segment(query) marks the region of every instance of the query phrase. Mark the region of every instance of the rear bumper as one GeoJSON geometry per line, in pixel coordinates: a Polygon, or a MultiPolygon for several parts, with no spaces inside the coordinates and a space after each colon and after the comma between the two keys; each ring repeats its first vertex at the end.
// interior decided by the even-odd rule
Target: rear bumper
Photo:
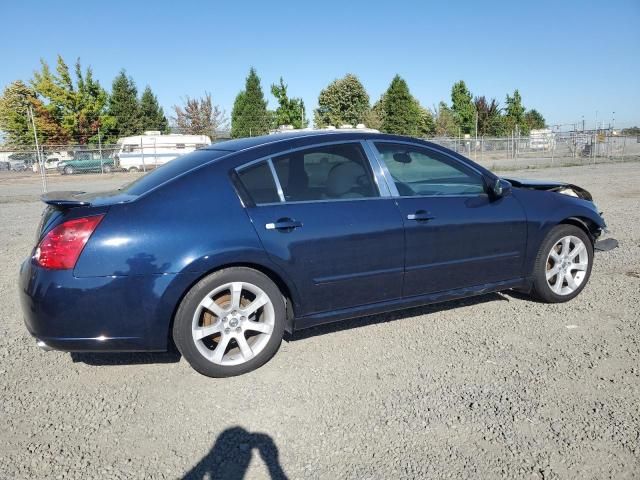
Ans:
{"type": "Polygon", "coordinates": [[[41,348],[70,351],[163,351],[168,348],[169,328],[175,307],[192,280],[189,276],[177,274],[95,277],[82,278],[74,277],[72,271],[46,270],[32,263],[31,259],[27,259],[20,268],[19,293],[26,329],[42,344],[41,348]]]}

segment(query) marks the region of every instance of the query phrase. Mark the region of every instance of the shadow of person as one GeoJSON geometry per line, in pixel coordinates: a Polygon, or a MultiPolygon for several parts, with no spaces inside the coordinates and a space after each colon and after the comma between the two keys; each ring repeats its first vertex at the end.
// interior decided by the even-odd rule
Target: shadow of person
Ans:
{"type": "Polygon", "coordinates": [[[262,433],[251,433],[241,427],[231,427],[220,434],[209,453],[184,475],[183,480],[202,480],[208,478],[212,480],[242,480],[247,472],[252,456],[253,449],[257,449],[262,460],[267,466],[271,479],[285,480],[288,478],[280,465],[278,449],[270,436],[262,433]]]}

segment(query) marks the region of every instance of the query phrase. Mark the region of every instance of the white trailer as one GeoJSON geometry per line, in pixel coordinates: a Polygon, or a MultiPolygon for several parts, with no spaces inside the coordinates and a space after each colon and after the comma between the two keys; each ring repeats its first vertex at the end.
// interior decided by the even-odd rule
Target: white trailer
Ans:
{"type": "Polygon", "coordinates": [[[125,137],[118,140],[119,150],[116,156],[116,168],[132,172],[149,170],[166,163],[180,156],[211,144],[210,138],[205,135],[162,134],[158,131],[147,131],[142,135],[125,137]]]}

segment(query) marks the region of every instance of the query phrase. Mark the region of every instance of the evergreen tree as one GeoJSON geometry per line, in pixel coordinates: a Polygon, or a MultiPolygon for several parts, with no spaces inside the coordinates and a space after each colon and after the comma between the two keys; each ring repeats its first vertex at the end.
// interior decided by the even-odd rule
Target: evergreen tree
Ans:
{"type": "Polygon", "coordinates": [[[159,104],[156,95],[152,92],[151,87],[147,85],[141,97],[140,103],[140,107],[142,119],[142,126],[143,130],[156,130],[165,133],[169,133],[168,122],[163,110],[159,104]]]}
{"type": "Polygon", "coordinates": [[[254,68],[252,67],[246,79],[245,89],[237,95],[232,112],[231,125],[231,136],[235,138],[262,135],[268,133],[270,125],[270,117],[267,111],[267,102],[264,97],[259,78],[254,68]]]}
{"type": "Polygon", "coordinates": [[[453,85],[451,94],[452,102],[452,110],[455,116],[456,123],[463,134],[470,134],[475,133],[475,107],[472,100],[472,96],[464,81],[461,80],[453,85]]]}
{"type": "Polygon", "coordinates": [[[505,123],[508,131],[519,129],[522,133],[526,128],[524,117],[525,109],[523,105],[521,95],[517,89],[513,91],[513,96],[506,94],[506,102],[505,123]]]}
{"type": "Polygon", "coordinates": [[[398,75],[396,75],[384,95],[384,101],[383,105],[384,113],[384,117],[382,121],[382,131],[389,133],[403,135],[419,135],[419,130],[422,114],[419,103],[410,93],[407,83],[398,75]]]}
{"type": "Polygon", "coordinates": [[[131,77],[127,77],[124,68],[113,81],[111,95],[109,99],[109,107],[108,112],[115,120],[115,128],[113,133],[120,137],[135,135],[140,135],[143,131],[143,120],[140,105],[137,96],[137,89],[135,83],[131,77]]]}
{"type": "Polygon", "coordinates": [[[317,128],[322,128],[328,126],[333,126],[338,127],[344,124],[356,125],[364,122],[369,110],[369,97],[363,85],[355,75],[351,74],[347,74],[344,78],[335,80],[320,92],[318,103],[319,107],[314,111],[314,123],[317,128]]]}
{"type": "Polygon", "coordinates": [[[300,98],[289,98],[287,94],[287,86],[281,77],[278,84],[271,84],[271,93],[277,100],[279,105],[273,114],[274,117],[271,123],[275,123],[275,128],[284,125],[291,125],[297,129],[308,127],[308,121],[304,118],[305,114],[304,101],[300,98]]]}

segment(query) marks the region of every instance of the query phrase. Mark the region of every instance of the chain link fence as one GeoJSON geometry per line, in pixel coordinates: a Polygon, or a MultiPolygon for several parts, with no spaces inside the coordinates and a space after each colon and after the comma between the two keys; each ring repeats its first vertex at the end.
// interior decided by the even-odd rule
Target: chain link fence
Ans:
{"type": "MultiPolygon", "coordinates": [[[[543,132],[525,136],[466,138],[439,137],[426,139],[457,152],[493,170],[502,171],[526,168],[541,168],[555,166],[585,165],[595,163],[633,161],[640,160],[640,137],[615,135],[608,131],[580,131],[561,132],[539,131],[543,132]]],[[[170,160],[143,148],[139,153],[140,160],[136,166],[124,168],[119,159],[123,152],[120,145],[42,145],[38,147],[0,148],[0,177],[17,177],[40,176],[43,190],[47,189],[47,179],[64,180],[64,176],[83,175],[83,182],[87,182],[87,186],[103,175],[122,175],[123,179],[134,178],[133,172],[146,172],[170,160]]]]}
{"type": "Polygon", "coordinates": [[[555,166],[568,166],[595,163],[629,161],[640,160],[640,137],[615,135],[599,132],[558,132],[526,136],[516,136],[496,138],[433,138],[429,140],[453,150],[491,169],[498,170],[509,170],[525,168],[541,168],[555,166]]]}

